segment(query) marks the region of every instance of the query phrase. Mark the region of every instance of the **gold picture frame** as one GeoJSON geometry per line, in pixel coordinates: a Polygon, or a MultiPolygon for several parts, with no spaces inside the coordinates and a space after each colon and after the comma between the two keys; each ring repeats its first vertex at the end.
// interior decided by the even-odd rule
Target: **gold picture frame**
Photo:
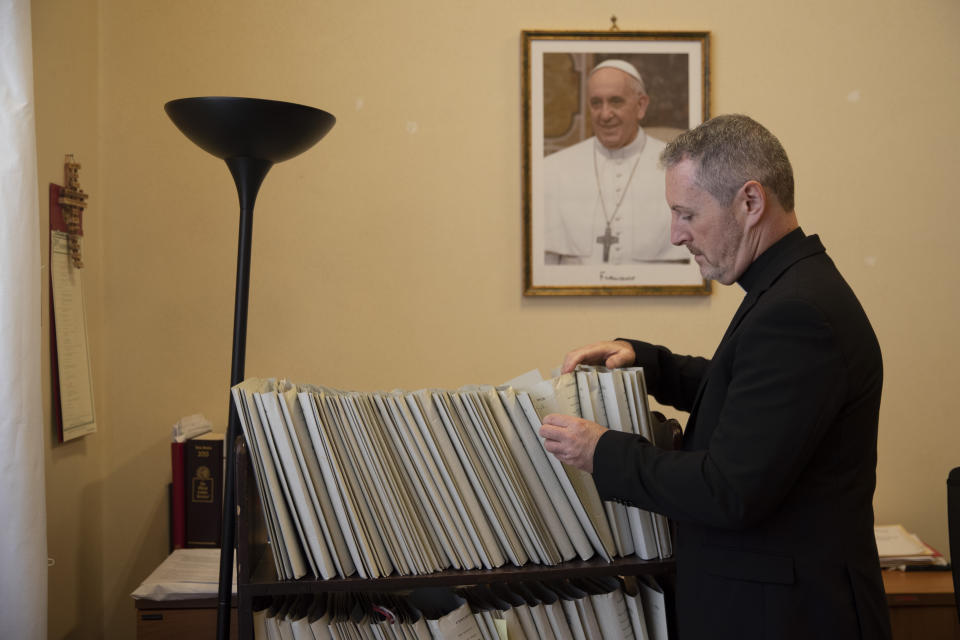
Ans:
{"type": "Polygon", "coordinates": [[[654,32],[522,31],[524,295],[709,295],[711,288],[687,250],[669,243],[669,210],[662,196],[663,172],[658,166],[659,152],[672,137],[709,119],[709,32],[654,32]],[[620,72],[635,78],[647,104],[624,120],[609,110],[610,98],[593,97],[595,106],[591,110],[589,78],[596,65],[616,68],[605,77],[622,78],[620,72]],[[640,121],[633,133],[619,123],[640,121]]]}

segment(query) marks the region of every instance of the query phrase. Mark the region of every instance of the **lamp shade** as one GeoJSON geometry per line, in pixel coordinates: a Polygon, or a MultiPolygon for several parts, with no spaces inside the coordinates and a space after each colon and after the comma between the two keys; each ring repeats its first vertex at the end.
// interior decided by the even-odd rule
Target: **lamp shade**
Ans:
{"type": "Polygon", "coordinates": [[[335,116],[319,109],[289,102],[242,97],[196,97],[172,100],[165,104],[165,111],[178,129],[190,140],[209,153],[224,160],[243,157],[260,159],[273,164],[289,159],[307,150],[326,135],[335,123],[335,116]]]}

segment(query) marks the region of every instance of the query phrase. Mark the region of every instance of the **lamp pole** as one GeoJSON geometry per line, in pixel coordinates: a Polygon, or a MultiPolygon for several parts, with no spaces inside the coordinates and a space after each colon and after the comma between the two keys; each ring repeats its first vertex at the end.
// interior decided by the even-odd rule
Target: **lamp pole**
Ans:
{"type": "MultiPolygon", "coordinates": [[[[299,104],[250,98],[224,97],[200,97],[174,100],[165,104],[165,111],[180,131],[201,148],[226,162],[236,185],[240,207],[231,374],[230,387],[239,384],[244,379],[247,316],[254,203],[262,182],[273,164],[293,157],[309,149],[332,128],[336,119],[329,113],[299,104]]],[[[220,566],[218,592],[217,639],[229,639],[237,506],[235,441],[239,434],[239,416],[231,401],[225,445],[228,449],[223,497],[220,566]]]]}

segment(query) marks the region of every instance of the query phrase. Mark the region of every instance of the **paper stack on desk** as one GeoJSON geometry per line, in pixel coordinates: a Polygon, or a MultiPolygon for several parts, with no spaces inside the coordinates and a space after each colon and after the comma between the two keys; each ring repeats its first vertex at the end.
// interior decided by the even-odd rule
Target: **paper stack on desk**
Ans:
{"type": "Polygon", "coordinates": [[[881,566],[887,568],[904,568],[908,566],[946,566],[946,559],[937,551],[925,543],[918,537],[905,529],[902,525],[875,525],[875,533],[881,566]]]}
{"type": "MultiPolygon", "coordinates": [[[[158,601],[212,598],[218,596],[219,579],[220,549],[178,549],[168,556],[143,582],[131,595],[136,599],[145,599],[158,601]]],[[[234,569],[232,592],[236,594],[236,574],[234,569]]]]}

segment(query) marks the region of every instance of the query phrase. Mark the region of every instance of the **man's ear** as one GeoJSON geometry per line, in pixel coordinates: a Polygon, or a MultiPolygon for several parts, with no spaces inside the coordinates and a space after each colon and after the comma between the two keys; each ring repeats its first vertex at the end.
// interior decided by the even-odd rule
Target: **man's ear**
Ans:
{"type": "Polygon", "coordinates": [[[741,188],[738,197],[741,203],[742,210],[745,215],[745,227],[749,228],[754,226],[761,221],[767,208],[766,194],[763,186],[758,182],[754,180],[748,180],[741,188]]]}

